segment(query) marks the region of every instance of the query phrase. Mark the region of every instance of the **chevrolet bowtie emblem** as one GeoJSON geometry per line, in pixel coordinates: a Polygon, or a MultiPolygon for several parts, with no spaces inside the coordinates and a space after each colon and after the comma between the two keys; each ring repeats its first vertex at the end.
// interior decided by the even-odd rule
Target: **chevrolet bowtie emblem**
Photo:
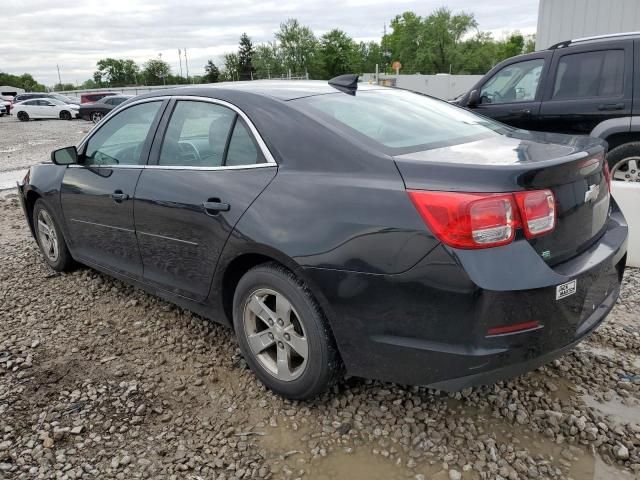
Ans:
{"type": "Polygon", "coordinates": [[[584,201],[586,203],[591,202],[589,201],[594,201],[598,198],[600,190],[600,186],[594,184],[589,186],[588,190],[585,192],[584,201]]]}

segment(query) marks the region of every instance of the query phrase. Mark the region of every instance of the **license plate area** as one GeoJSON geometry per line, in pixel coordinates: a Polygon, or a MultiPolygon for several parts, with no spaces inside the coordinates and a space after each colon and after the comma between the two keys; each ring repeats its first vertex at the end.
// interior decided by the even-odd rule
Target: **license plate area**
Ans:
{"type": "Polygon", "coordinates": [[[561,284],[556,287],[556,300],[560,300],[575,294],[577,290],[577,280],[575,279],[571,281],[561,284]]]}

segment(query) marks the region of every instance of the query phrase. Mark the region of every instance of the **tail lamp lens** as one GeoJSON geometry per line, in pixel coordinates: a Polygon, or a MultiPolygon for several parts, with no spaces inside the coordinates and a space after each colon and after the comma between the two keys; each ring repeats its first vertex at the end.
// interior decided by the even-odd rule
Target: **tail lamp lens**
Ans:
{"type": "Polygon", "coordinates": [[[525,236],[532,238],[552,231],[555,227],[556,217],[555,200],[551,190],[541,190],[512,193],[468,193],[408,190],[408,194],[418,212],[435,236],[444,243],[452,247],[464,249],[477,249],[494,247],[511,243],[518,228],[524,228],[525,236]]]}
{"type": "Polygon", "coordinates": [[[607,161],[606,162],[606,158],[603,163],[603,170],[604,174],[607,184],[609,192],[611,192],[611,181],[612,181],[610,168],[607,161]]]}
{"type": "Polygon", "coordinates": [[[514,193],[515,198],[519,208],[525,233],[528,238],[533,238],[549,232],[555,228],[556,216],[555,199],[553,193],[549,190],[518,192],[514,193]]]}

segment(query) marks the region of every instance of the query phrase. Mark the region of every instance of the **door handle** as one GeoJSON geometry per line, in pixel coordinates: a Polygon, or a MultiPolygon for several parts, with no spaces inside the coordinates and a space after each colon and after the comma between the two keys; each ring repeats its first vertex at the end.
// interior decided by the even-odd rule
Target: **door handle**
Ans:
{"type": "Polygon", "coordinates": [[[122,192],[122,190],[115,190],[110,196],[116,203],[120,203],[125,200],[129,199],[129,195],[122,192]]]}
{"type": "Polygon", "coordinates": [[[604,111],[617,110],[623,110],[626,104],[622,103],[617,103],[615,104],[601,104],[598,106],[598,110],[604,111]]]}
{"type": "Polygon", "coordinates": [[[205,211],[209,215],[216,215],[222,211],[230,211],[230,204],[222,202],[219,198],[211,198],[206,201],[202,203],[205,211]]]}
{"type": "Polygon", "coordinates": [[[529,115],[532,113],[530,109],[520,109],[516,110],[511,110],[510,113],[512,114],[516,114],[529,115]]]}

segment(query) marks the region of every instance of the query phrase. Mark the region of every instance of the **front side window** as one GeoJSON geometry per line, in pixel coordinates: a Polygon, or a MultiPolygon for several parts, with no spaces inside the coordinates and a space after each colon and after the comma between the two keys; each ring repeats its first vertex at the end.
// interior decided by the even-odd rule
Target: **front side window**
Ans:
{"type": "Polygon", "coordinates": [[[85,151],[85,165],[136,165],[144,163],[142,153],[145,141],[161,105],[161,101],[152,101],[127,108],[110,119],[90,138],[85,151]]]}
{"type": "Polygon", "coordinates": [[[534,59],[513,64],[506,66],[500,70],[484,84],[481,90],[480,99],[480,104],[495,104],[521,102],[531,101],[535,100],[537,90],[540,79],[541,72],[544,65],[544,59],[534,59]]]}
{"type": "Polygon", "coordinates": [[[624,50],[605,50],[564,55],[559,61],[554,86],[552,99],[572,99],[619,96],[623,95],[624,77],[624,50]]]}

